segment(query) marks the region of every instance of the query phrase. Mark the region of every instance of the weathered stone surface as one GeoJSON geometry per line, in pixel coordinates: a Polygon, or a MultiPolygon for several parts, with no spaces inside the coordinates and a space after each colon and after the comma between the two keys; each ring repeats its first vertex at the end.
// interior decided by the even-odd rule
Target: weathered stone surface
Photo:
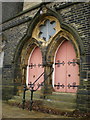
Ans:
{"type": "Polygon", "coordinates": [[[77,4],[76,4],[61,10],[60,9],[60,13],[64,22],[74,27],[77,31],[81,38],[83,42],[83,44],[85,48],[85,53],[88,53],[88,50],[90,38],[89,35],[90,31],[89,28],[90,30],[89,16],[90,8],[90,4],[88,3],[84,3],[80,4],[81,3],[77,4]]]}
{"type": "MultiPolygon", "coordinates": [[[[30,32],[28,31],[29,27],[32,25],[31,20],[33,23],[33,20],[35,16],[40,8],[38,8],[31,11],[29,11],[3,24],[3,33],[6,43],[3,49],[4,51],[4,57],[3,76],[3,86],[5,82],[8,85],[8,84],[12,84],[13,85],[10,86],[14,86],[13,83],[14,83],[16,80],[19,85],[22,83],[22,77],[25,78],[25,76],[22,76],[22,63],[23,63],[21,58],[23,58],[24,61],[25,59],[25,57],[30,53],[29,50],[31,51],[35,46],[35,44],[39,46],[41,48],[43,55],[43,61],[48,60],[49,62],[53,62],[51,61],[54,57],[54,55],[52,55],[52,51],[54,51],[55,51],[55,47],[54,50],[53,49],[52,45],[53,47],[55,44],[59,44],[58,39],[58,38],[50,44],[54,43],[49,47],[51,47],[51,52],[50,50],[48,54],[48,48],[49,46],[46,46],[46,50],[43,46],[43,44],[38,44],[40,43],[36,41],[38,40],[32,39],[31,41],[30,37],[30,33],[33,29],[33,27],[30,32]],[[17,50],[18,52],[17,59],[14,59],[16,54],[17,50]],[[49,54],[48,55],[48,56],[45,55],[49,54]],[[28,43],[27,41],[28,38],[28,43]],[[26,40],[25,38],[26,36],[26,40]],[[22,52],[23,50],[23,54],[22,52]]],[[[85,50],[84,51],[85,54],[81,54],[80,59],[81,57],[80,64],[80,87],[77,94],[77,108],[79,108],[81,110],[89,111],[90,109],[89,97],[90,97],[89,93],[90,91],[90,86],[89,88],[90,82],[89,83],[90,77],[90,72],[89,74],[90,68],[90,64],[89,66],[90,60],[89,61],[90,55],[90,49],[89,51],[90,45],[90,25],[89,20],[90,4],[87,2],[86,4],[85,2],[81,3],[74,4],[67,6],[64,5],[68,3],[48,3],[46,6],[55,10],[62,18],[62,23],[66,23],[67,24],[76,30],[78,34],[81,39],[81,41],[83,44],[85,50]]],[[[4,96],[6,96],[6,99],[10,98],[12,93],[12,96],[17,90],[15,87],[10,87],[8,86],[9,90],[6,90],[6,88],[4,85],[3,90],[4,96]],[[10,88],[12,92],[10,95],[10,97],[7,97],[9,94],[8,95],[10,88]],[[8,91],[7,92],[7,93],[4,92],[8,91]]],[[[48,67],[47,71],[47,73],[49,69],[48,67]]]]}
{"type": "Polygon", "coordinates": [[[23,10],[23,3],[21,2],[2,2],[2,22],[4,22],[9,19],[13,17],[17,14],[23,10]]]}

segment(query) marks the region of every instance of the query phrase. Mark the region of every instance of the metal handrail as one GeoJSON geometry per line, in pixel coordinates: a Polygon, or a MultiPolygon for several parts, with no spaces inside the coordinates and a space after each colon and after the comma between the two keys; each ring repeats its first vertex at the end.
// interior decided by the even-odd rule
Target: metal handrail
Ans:
{"type": "MultiPolygon", "coordinates": [[[[34,82],[35,83],[32,83],[33,86],[39,79],[45,72],[43,72],[34,82]]],[[[31,84],[27,84],[30,85],[31,85],[31,84]]]]}
{"type": "MultiPolygon", "coordinates": [[[[40,87],[41,86],[42,86],[42,85],[52,73],[54,70],[54,68],[52,68],[52,70],[47,76],[45,80],[44,78],[44,80],[41,84],[41,85],[40,84],[36,90],[34,90],[34,84],[39,80],[42,75],[44,75],[45,72],[44,72],[35,80],[33,84],[29,84],[27,85],[31,85],[31,90],[30,88],[31,93],[30,106],[30,112],[32,110],[33,98],[33,92],[37,91],[40,87]]],[[[26,88],[26,84],[24,87],[23,97],[22,106],[23,110],[24,109],[25,103],[25,92],[28,90],[30,90],[26,88]]]]}
{"type": "Polygon", "coordinates": [[[44,78],[44,80],[41,84],[41,85],[40,84],[36,90],[37,91],[38,90],[40,86],[42,86],[42,85],[46,80],[52,73],[54,70],[54,68],[52,68],[52,70],[47,76],[45,80],[44,78]]]}

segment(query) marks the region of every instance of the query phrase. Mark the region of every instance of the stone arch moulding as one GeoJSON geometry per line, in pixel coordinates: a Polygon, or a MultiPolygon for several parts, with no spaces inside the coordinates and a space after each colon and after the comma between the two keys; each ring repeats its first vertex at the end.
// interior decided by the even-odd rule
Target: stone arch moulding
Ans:
{"type": "MultiPolygon", "coordinates": [[[[32,39],[33,31],[34,33],[34,28],[38,29],[37,28],[37,26],[40,21],[44,20],[44,18],[50,17],[54,18],[59,22],[60,26],[59,30],[60,29],[58,32],[57,30],[57,34],[54,36],[55,37],[51,39],[53,39],[57,36],[58,36],[59,32],[59,31],[62,31],[62,30],[66,31],[71,34],[74,38],[80,51],[80,55],[84,55],[84,49],[82,41],[80,37],[75,29],[69,25],[68,25],[62,21],[62,19],[59,13],[56,12],[56,11],[49,8],[44,5],[44,7],[43,5],[34,17],[30,22],[30,24],[27,30],[27,33],[22,39],[19,43],[18,47],[17,47],[15,56],[14,57],[15,59],[13,60],[17,59],[17,53],[21,53],[17,51],[21,51],[22,47],[23,45],[24,47],[25,42],[27,42],[31,37],[32,39]]],[[[37,41],[37,39],[35,40],[39,43],[38,44],[42,45],[40,44],[44,45],[42,43],[44,42],[40,41],[37,41]]]]}
{"type": "MultiPolygon", "coordinates": [[[[56,33],[56,36],[52,39],[51,44],[49,44],[47,51],[47,61],[53,63],[54,63],[55,59],[54,61],[54,56],[57,49],[60,45],[62,45],[63,42],[67,40],[71,42],[74,48],[76,53],[76,57],[79,64],[79,74],[81,71],[81,67],[80,62],[82,61],[79,61],[83,58],[84,58],[83,61],[81,62],[85,62],[84,59],[85,61],[85,56],[84,49],[81,38],[79,36],[76,30],[72,27],[66,24],[62,23],[61,22],[62,31],[59,31],[57,35],[56,33]]],[[[54,79],[53,74],[52,78],[52,84],[54,80],[53,79],[54,79]]],[[[81,82],[80,79],[79,82],[81,82]]]]}
{"type": "MultiPolygon", "coordinates": [[[[77,52],[79,48],[80,52],[80,56],[84,55],[84,50],[83,46],[82,41],[79,36],[76,30],[72,27],[63,22],[61,17],[60,14],[59,15],[56,11],[52,10],[51,9],[46,7],[47,6],[42,6],[35,16],[34,17],[30,22],[30,24],[28,28],[27,33],[21,40],[18,45],[16,49],[16,54],[15,52],[14,59],[16,65],[17,63],[18,56],[21,54],[22,49],[26,47],[27,49],[28,43],[34,47],[35,47],[35,45],[39,47],[41,47],[41,49],[44,48],[43,43],[42,41],[38,41],[37,39],[33,38],[32,39],[33,32],[35,27],[37,27],[38,23],[45,18],[52,16],[50,17],[57,19],[58,23],[59,21],[60,27],[60,31],[58,31],[58,32],[52,39],[50,43],[51,44],[46,44],[46,46],[48,49],[46,50],[47,58],[48,60],[52,61],[51,58],[53,58],[49,55],[52,53],[52,48],[53,50],[53,55],[51,56],[54,56],[55,48],[56,47],[52,45],[56,44],[54,43],[56,40],[56,43],[59,43],[59,40],[57,39],[61,39],[63,38],[67,39],[69,37],[74,46],[77,50],[77,52]],[[72,36],[73,38],[74,41],[72,41],[72,36]],[[66,36],[68,35],[68,32],[70,36],[66,36]],[[60,36],[62,33],[62,37],[60,36]]],[[[26,64],[27,64],[26,60],[25,63],[26,64]]],[[[56,45],[57,47],[57,44],[56,45]]],[[[25,51],[24,52],[25,54],[25,51]]]]}
{"type": "Polygon", "coordinates": [[[47,60],[53,62],[54,60],[54,56],[56,51],[58,47],[59,46],[66,40],[70,41],[72,44],[75,50],[78,61],[79,59],[80,61],[80,57],[84,54],[83,51],[81,51],[83,48],[80,50],[80,47],[75,38],[67,31],[62,29],[62,31],[58,32],[58,34],[52,39],[51,43],[48,47],[47,54],[47,60]],[[52,52],[52,56],[51,54],[52,52]]]}
{"type": "Polygon", "coordinates": [[[67,40],[71,41],[72,44],[76,52],[77,58],[78,59],[80,60],[81,58],[83,63],[84,61],[85,63],[85,52],[83,44],[81,39],[78,33],[72,26],[68,25],[65,23],[61,22],[60,24],[61,28],[61,32],[60,30],[53,38],[51,42],[48,46],[47,53],[47,60],[51,62],[53,62],[54,58],[54,55],[57,48],[60,44],[62,44],[63,41],[67,40]],[[51,55],[52,52],[52,57],[51,55]]]}
{"type": "MultiPolygon", "coordinates": [[[[21,40],[16,49],[13,62],[14,64],[14,73],[17,73],[17,65],[19,64],[18,68],[19,67],[18,69],[22,70],[20,71],[19,71],[21,78],[21,82],[22,84],[26,83],[26,69],[28,64],[28,60],[29,56],[34,48],[35,46],[36,48],[36,46],[40,48],[40,49],[42,53],[42,50],[39,43],[38,44],[37,40],[30,38],[27,37],[29,36],[26,36],[22,39],[24,40],[21,40]],[[28,42],[23,41],[25,40],[28,42]]],[[[14,79],[17,79],[17,75],[14,75],[14,79]]]]}
{"type": "MultiPolygon", "coordinates": [[[[36,46],[40,47],[40,43],[37,40],[33,39],[26,34],[23,39],[23,38],[20,41],[17,46],[17,44],[16,51],[15,51],[14,57],[13,57],[13,62],[14,64],[17,64],[18,58],[20,56],[23,54],[23,55],[27,55],[29,53],[30,54],[31,51],[33,50],[33,48],[36,46]],[[27,53],[27,50],[30,48],[30,51],[27,53]],[[31,47],[31,48],[30,48],[31,47]]],[[[26,60],[24,64],[27,64],[26,60]]],[[[23,56],[27,58],[26,56],[23,56]]],[[[40,48],[41,49],[41,48],[40,48]]]]}
{"type": "Polygon", "coordinates": [[[76,42],[80,52],[80,56],[81,56],[85,55],[85,51],[84,48],[83,43],[77,31],[74,27],[63,22],[61,22],[61,25],[62,29],[63,29],[73,36],[73,37],[76,42]]]}
{"type": "Polygon", "coordinates": [[[54,18],[56,17],[50,16],[45,16],[44,18],[40,20],[34,29],[32,34],[32,38],[34,38],[40,42],[42,42],[45,46],[49,46],[47,45],[51,43],[49,42],[51,42],[53,37],[61,30],[62,30],[60,26],[60,24],[58,20],[59,19],[54,18]]]}
{"type": "MultiPolygon", "coordinates": [[[[75,40],[80,51],[80,56],[81,56],[85,55],[84,48],[82,41],[78,33],[75,28],[70,25],[67,24],[63,22],[62,18],[58,12],[49,8],[48,7],[44,5],[44,7],[43,5],[31,21],[29,27],[27,31],[27,36],[31,37],[35,37],[33,38],[38,39],[33,35],[34,33],[35,28],[34,30],[35,27],[36,29],[35,33],[36,32],[38,32],[37,27],[38,27],[38,23],[39,24],[43,21],[45,20],[43,19],[50,18],[50,19],[54,18],[59,22],[58,25],[60,25],[60,28],[57,29],[59,29],[55,35],[54,37],[58,35],[59,31],[64,31],[65,33],[65,31],[72,35],[72,37],[75,39],[74,42],[75,40]]],[[[47,47],[49,45],[45,43],[47,47]]],[[[44,42],[40,41],[38,41],[42,43],[44,42]]]]}
{"type": "MultiPolygon", "coordinates": [[[[32,40],[31,37],[32,39],[32,34],[34,29],[37,25],[37,23],[41,21],[41,20],[47,16],[51,16],[57,18],[58,21],[58,17],[60,22],[61,20],[61,19],[57,12],[54,11],[49,8],[45,7],[47,6],[42,6],[39,11],[38,11],[34,17],[33,19],[32,17],[32,21],[31,19],[29,26],[27,30],[27,32],[23,38],[21,39],[16,48],[16,50],[13,58],[13,62],[17,61],[17,59],[22,50],[25,43],[28,42],[29,39],[32,40]]],[[[41,40],[39,43],[38,41],[38,44],[42,44],[41,40]]],[[[34,43],[35,39],[34,39],[33,43],[34,43]]]]}
{"type": "MultiPolygon", "coordinates": [[[[38,30],[38,26],[43,23],[44,23],[46,19],[49,19],[51,22],[51,20],[55,20],[57,23],[58,30],[60,30],[60,28],[61,28],[59,23],[61,22],[61,17],[60,16],[56,11],[52,10],[49,8],[45,6],[42,6],[35,16],[34,17],[30,22],[30,24],[27,31],[27,35],[30,36],[35,37],[33,38],[37,39],[34,34],[37,34],[38,30]]],[[[40,42],[40,39],[39,40],[40,42]]]]}

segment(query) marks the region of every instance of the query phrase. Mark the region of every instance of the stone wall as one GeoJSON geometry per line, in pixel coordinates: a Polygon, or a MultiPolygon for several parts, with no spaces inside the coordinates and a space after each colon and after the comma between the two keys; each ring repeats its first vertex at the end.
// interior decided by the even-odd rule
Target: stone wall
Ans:
{"type": "Polygon", "coordinates": [[[29,8],[34,6],[40,3],[42,1],[39,1],[35,2],[24,2],[23,9],[24,10],[30,9],[29,8]]]}
{"type": "Polygon", "coordinates": [[[2,22],[4,22],[9,19],[13,17],[17,14],[23,10],[23,3],[21,2],[2,2],[2,22]]]}
{"type": "MultiPolygon", "coordinates": [[[[90,86],[89,78],[90,80],[90,70],[89,61],[90,55],[89,51],[90,45],[90,25],[89,20],[90,4],[88,3],[83,2],[81,3],[50,3],[46,4],[46,6],[52,9],[56,10],[61,17],[62,21],[63,22],[67,24],[76,30],[79,36],[80,37],[84,47],[83,52],[82,56],[81,54],[80,69],[80,85],[77,96],[77,102],[78,108],[82,110],[89,111],[90,109],[89,103],[90,99],[89,91],[90,89],[89,84],[90,86]]],[[[40,7],[40,5],[36,8],[38,9],[31,9],[24,13],[24,12],[18,16],[11,20],[3,24],[3,34],[4,38],[3,41],[6,41],[6,44],[4,48],[4,57],[3,76],[3,86],[5,83],[10,86],[8,91],[10,92],[10,88],[12,92],[13,91],[14,93],[15,89],[11,86],[14,86],[14,81],[18,81],[19,84],[22,80],[22,76],[20,68],[20,56],[23,45],[21,44],[23,39],[27,33],[28,27],[32,24],[31,21],[34,17],[42,5],[40,7]],[[21,45],[18,55],[18,57],[15,57],[16,52],[20,45],[21,45]]],[[[5,96],[6,91],[7,91],[5,86],[2,88],[4,89],[3,92],[4,98],[6,95],[5,96]]],[[[7,98],[7,99],[11,97],[12,96],[8,97],[7,98]]],[[[13,92],[12,95],[14,94],[13,92]]],[[[8,96],[8,93],[7,94],[8,96]]]]}
{"type": "Polygon", "coordinates": [[[88,3],[78,3],[80,4],[76,4],[64,9],[60,10],[59,12],[61,15],[64,22],[75,28],[81,38],[81,40],[82,40],[85,51],[85,55],[83,56],[87,56],[84,59],[86,58],[86,61],[82,63],[80,64],[82,64],[81,73],[80,72],[81,76],[81,84],[82,86],[80,86],[78,93],[78,97],[77,95],[78,100],[77,101],[78,105],[77,107],[82,110],[84,111],[87,107],[87,111],[89,110],[90,112],[90,104],[86,104],[89,103],[90,99],[90,93],[89,95],[90,90],[90,86],[89,88],[90,82],[88,85],[88,83],[90,80],[90,63],[89,65],[90,57],[89,49],[90,45],[90,27],[89,18],[90,8],[90,4],[88,3]],[[86,87],[83,88],[83,85],[84,86],[86,87]]]}
{"type": "Polygon", "coordinates": [[[81,3],[83,4],[80,3],[76,5],[73,5],[70,7],[60,10],[60,13],[64,22],[74,27],[77,31],[81,38],[83,42],[83,44],[85,48],[85,53],[87,54],[88,53],[88,49],[90,41],[89,33],[90,31],[89,30],[90,28],[89,19],[90,5],[87,3],[81,3]]]}
{"type": "MultiPolygon", "coordinates": [[[[3,79],[2,83],[5,84],[9,84],[9,86],[13,86],[13,82],[14,80],[15,74],[18,74],[18,72],[16,72],[14,75],[15,70],[14,72],[15,68],[14,58],[15,52],[20,41],[24,36],[26,33],[26,31],[28,27],[28,22],[24,24],[22,24],[20,25],[9,29],[9,30],[4,31],[4,32],[3,36],[4,35],[6,40],[7,40],[6,46],[4,48],[4,61],[3,65],[4,63],[3,70],[3,79]]],[[[17,65],[17,69],[18,69],[18,63],[17,65]]],[[[19,79],[18,75],[17,78],[19,79]]],[[[20,72],[21,71],[17,70],[18,71],[20,72]]]]}

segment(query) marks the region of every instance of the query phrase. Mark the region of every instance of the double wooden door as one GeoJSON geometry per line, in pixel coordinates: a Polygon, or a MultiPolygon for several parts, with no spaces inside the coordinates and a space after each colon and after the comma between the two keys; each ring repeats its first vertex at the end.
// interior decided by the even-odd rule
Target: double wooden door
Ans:
{"type": "MultiPolygon", "coordinates": [[[[65,41],[58,47],[55,57],[55,61],[54,66],[55,64],[54,73],[53,86],[55,91],[62,92],[75,92],[77,91],[77,87],[75,86],[79,85],[79,67],[76,60],[76,55],[75,50],[71,42],[69,41],[65,41]]],[[[27,71],[27,84],[30,83],[32,84],[41,74],[42,73],[44,72],[44,68],[42,66],[42,54],[39,47],[38,47],[34,48],[34,49],[30,55],[28,62],[27,71]]],[[[43,76],[35,83],[34,88],[34,89],[38,89],[36,88],[43,82],[44,78],[44,76],[43,76]]],[[[40,90],[41,86],[39,89],[40,90]]]]}
{"type": "Polygon", "coordinates": [[[66,41],[61,44],[63,45],[60,45],[56,53],[55,59],[55,63],[54,78],[54,90],[60,92],[76,92],[77,90],[77,85],[79,85],[79,67],[76,60],[76,54],[73,46],[71,42],[70,41],[66,41]]]}

